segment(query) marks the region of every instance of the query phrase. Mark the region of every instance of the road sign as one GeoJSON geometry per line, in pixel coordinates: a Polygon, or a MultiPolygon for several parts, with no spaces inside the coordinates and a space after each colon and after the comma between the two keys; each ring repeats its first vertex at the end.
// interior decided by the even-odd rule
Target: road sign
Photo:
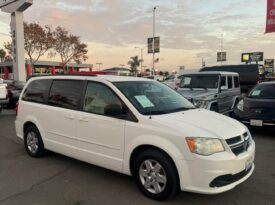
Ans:
{"type": "Polygon", "coordinates": [[[148,51],[149,55],[151,53],[159,53],[160,51],[160,37],[155,37],[154,48],[154,52],[153,49],[153,38],[148,38],[148,51]]]}
{"type": "Polygon", "coordinates": [[[270,33],[275,32],[275,0],[267,0],[267,11],[266,28],[266,33],[270,33]]]}
{"type": "Polygon", "coordinates": [[[252,62],[256,62],[263,61],[264,57],[264,53],[262,52],[256,52],[252,53],[243,53],[242,56],[242,62],[247,62],[245,63],[252,62]]]}
{"type": "Polygon", "coordinates": [[[224,52],[217,52],[217,62],[222,62],[226,61],[226,54],[228,53],[224,52]]]}
{"type": "Polygon", "coordinates": [[[13,3],[19,0],[0,0],[0,8],[1,8],[8,5],[13,3]]]}
{"type": "Polygon", "coordinates": [[[264,67],[267,68],[274,68],[274,59],[265,59],[264,63],[264,67]]]}

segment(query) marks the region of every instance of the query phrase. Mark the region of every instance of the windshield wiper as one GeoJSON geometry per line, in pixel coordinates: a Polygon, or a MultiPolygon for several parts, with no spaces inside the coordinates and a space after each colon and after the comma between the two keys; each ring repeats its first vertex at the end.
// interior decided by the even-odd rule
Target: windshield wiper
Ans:
{"type": "Polygon", "coordinates": [[[150,112],[145,112],[144,115],[154,115],[167,114],[167,112],[161,111],[148,111],[150,112]]]}

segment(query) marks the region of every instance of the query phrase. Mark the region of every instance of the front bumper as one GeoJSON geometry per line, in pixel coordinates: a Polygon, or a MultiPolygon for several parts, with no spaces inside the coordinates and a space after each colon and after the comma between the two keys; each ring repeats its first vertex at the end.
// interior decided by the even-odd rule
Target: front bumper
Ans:
{"type": "Polygon", "coordinates": [[[197,160],[192,161],[182,160],[177,161],[180,179],[181,190],[191,192],[206,194],[216,194],[224,192],[232,189],[246,180],[251,176],[255,168],[254,162],[255,154],[255,142],[253,141],[247,151],[237,156],[232,153],[228,152],[218,153],[212,156],[199,156],[197,160]],[[252,162],[250,167],[247,167],[248,162],[252,162]],[[227,181],[223,183],[222,181],[226,178],[227,181]]]}
{"type": "Polygon", "coordinates": [[[247,125],[251,125],[251,120],[260,120],[264,123],[261,124],[264,126],[272,127],[274,126],[275,128],[275,115],[273,120],[271,118],[264,115],[258,114],[251,114],[247,112],[242,112],[237,109],[235,109],[233,115],[234,118],[239,121],[247,125]]]}

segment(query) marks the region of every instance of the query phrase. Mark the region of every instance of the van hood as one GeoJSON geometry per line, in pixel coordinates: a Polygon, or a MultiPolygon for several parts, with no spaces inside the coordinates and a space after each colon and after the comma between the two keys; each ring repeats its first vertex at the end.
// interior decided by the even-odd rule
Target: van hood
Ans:
{"type": "Polygon", "coordinates": [[[188,99],[202,99],[210,97],[210,95],[212,99],[213,98],[215,97],[212,97],[213,96],[217,94],[217,91],[209,90],[193,90],[187,89],[189,90],[183,89],[179,89],[178,92],[183,96],[188,99]]]}
{"type": "Polygon", "coordinates": [[[165,115],[153,116],[152,120],[159,124],[163,127],[167,127],[173,130],[179,134],[180,132],[182,136],[188,137],[186,136],[193,137],[205,137],[212,138],[227,139],[241,135],[247,132],[247,128],[239,122],[233,119],[223,115],[210,111],[203,109],[193,109],[195,110],[190,110],[183,112],[174,113],[165,115]]]}

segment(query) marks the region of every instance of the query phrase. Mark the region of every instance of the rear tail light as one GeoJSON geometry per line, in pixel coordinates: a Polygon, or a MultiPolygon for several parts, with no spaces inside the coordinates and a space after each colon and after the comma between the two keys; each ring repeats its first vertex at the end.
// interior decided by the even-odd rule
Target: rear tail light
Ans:
{"type": "Polygon", "coordinates": [[[16,117],[18,115],[19,107],[19,101],[18,103],[17,101],[15,110],[16,112],[16,117]]]}

